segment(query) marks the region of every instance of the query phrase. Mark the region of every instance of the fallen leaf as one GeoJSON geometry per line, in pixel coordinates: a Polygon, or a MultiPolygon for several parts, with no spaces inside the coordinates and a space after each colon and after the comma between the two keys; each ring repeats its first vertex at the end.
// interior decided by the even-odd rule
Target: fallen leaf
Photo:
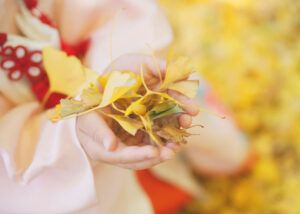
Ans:
{"type": "Polygon", "coordinates": [[[175,124],[167,124],[161,128],[157,131],[157,135],[169,141],[171,141],[175,143],[186,143],[186,137],[190,136],[190,134],[184,129],[179,128],[175,126],[173,125],[175,124]]]}
{"type": "Polygon", "coordinates": [[[118,122],[121,127],[126,131],[132,135],[134,136],[138,130],[142,128],[143,126],[143,125],[140,121],[133,119],[132,119],[128,117],[119,115],[103,113],[107,116],[113,119],[117,122],[118,122]]]}
{"type": "Polygon", "coordinates": [[[150,118],[146,115],[147,116],[140,116],[140,118],[144,126],[146,131],[148,134],[150,138],[155,144],[159,146],[163,146],[163,142],[157,134],[155,134],[152,128],[153,127],[153,123],[150,118]]]}
{"type": "Polygon", "coordinates": [[[86,110],[86,109],[82,102],[81,101],[77,101],[72,99],[62,99],[60,102],[60,115],[62,118],[68,116],[72,115],[83,111],[86,110]]]}
{"type": "Polygon", "coordinates": [[[107,82],[106,82],[103,94],[103,97],[101,102],[100,107],[104,107],[112,103],[120,98],[124,95],[130,90],[134,91],[138,89],[141,84],[139,77],[132,72],[124,71],[114,71],[108,78],[107,82]]]}
{"type": "Polygon", "coordinates": [[[105,88],[107,82],[110,76],[113,72],[109,72],[109,73],[104,74],[98,77],[98,81],[103,88],[105,88]]]}
{"type": "Polygon", "coordinates": [[[102,96],[100,93],[98,88],[93,84],[92,84],[86,89],[84,89],[80,97],[82,102],[83,102],[84,106],[87,107],[87,108],[96,106],[100,104],[102,96]]]}
{"type": "Polygon", "coordinates": [[[149,99],[149,96],[145,96],[147,95],[144,96],[137,100],[131,103],[127,108],[125,112],[125,116],[129,116],[131,114],[142,105],[144,106],[143,102],[147,99],[149,99]]]}
{"type": "Polygon", "coordinates": [[[186,80],[182,81],[176,82],[168,86],[168,89],[171,89],[177,91],[186,96],[190,98],[194,98],[196,96],[198,88],[199,88],[199,81],[197,80],[186,80]]]}
{"type": "Polygon", "coordinates": [[[177,105],[165,111],[158,113],[155,114],[155,113],[150,114],[150,118],[153,120],[154,120],[164,117],[172,115],[177,115],[175,114],[181,113],[183,112],[182,108],[181,108],[177,105]]]}
{"type": "MultiPolygon", "coordinates": [[[[167,92],[168,87],[187,95],[192,96],[198,85],[198,81],[186,80],[182,80],[189,72],[183,75],[180,74],[175,77],[166,77],[165,81],[168,86],[165,90],[161,88],[157,91],[147,88],[146,82],[143,75],[143,68],[141,65],[141,74],[139,75],[130,71],[113,71],[103,76],[98,78],[98,83],[86,85],[86,83],[83,84],[85,89],[81,90],[81,95],[70,99],[63,99],[57,107],[51,118],[54,121],[61,119],[84,114],[97,109],[103,114],[115,121],[114,126],[122,132],[135,136],[139,129],[146,133],[152,142],[159,146],[163,146],[169,140],[179,143],[185,142],[185,137],[190,135],[185,130],[180,128],[177,115],[176,114],[183,112],[181,105],[177,100],[170,96],[167,92]],[[101,110],[103,107],[109,107],[112,113],[107,113],[101,110]],[[103,87],[103,94],[100,93],[99,84],[103,87]]],[[[187,62],[182,59],[173,63],[181,65],[187,62]]],[[[170,69],[170,73],[175,72],[171,64],[170,69]]]]}
{"type": "Polygon", "coordinates": [[[164,101],[163,100],[167,101],[171,101],[176,104],[179,105],[181,104],[169,95],[165,93],[156,92],[148,91],[147,94],[135,101],[130,104],[127,108],[125,112],[126,117],[127,116],[133,113],[134,113],[135,109],[141,108],[140,107],[141,105],[146,106],[146,111],[148,111],[148,109],[152,109],[153,107],[154,106],[158,104],[156,103],[160,103],[164,101]]]}
{"type": "Polygon", "coordinates": [[[177,81],[185,79],[193,72],[189,59],[185,57],[179,57],[177,60],[169,62],[167,65],[165,76],[163,83],[161,86],[161,89],[165,89],[171,84],[177,81]]]}
{"type": "Polygon", "coordinates": [[[83,67],[79,59],[73,56],[68,56],[62,51],[56,49],[52,47],[47,47],[42,50],[43,58],[43,64],[49,79],[50,85],[50,91],[62,93],[68,96],[72,96],[76,95],[81,88],[88,82],[91,82],[95,77],[96,79],[97,74],[89,69],[83,67]]]}
{"type": "Polygon", "coordinates": [[[182,113],[183,111],[177,104],[172,101],[168,100],[166,101],[161,103],[157,105],[153,108],[147,113],[150,119],[153,120],[163,117],[179,113],[182,113]]]}
{"type": "Polygon", "coordinates": [[[48,110],[47,113],[48,118],[53,122],[56,122],[60,120],[61,118],[62,120],[61,115],[61,105],[59,104],[55,106],[55,108],[48,110]]]}

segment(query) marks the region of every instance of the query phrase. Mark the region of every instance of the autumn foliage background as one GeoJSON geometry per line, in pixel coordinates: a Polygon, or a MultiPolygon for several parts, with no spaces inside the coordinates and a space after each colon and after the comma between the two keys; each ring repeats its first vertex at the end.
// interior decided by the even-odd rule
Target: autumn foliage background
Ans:
{"type": "Polygon", "coordinates": [[[204,185],[210,195],[206,201],[196,201],[189,205],[183,213],[278,213],[291,214],[300,213],[300,205],[299,201],[300,191],[300,67],[300,1],[290,0],[266,0],[262,1],[250,0],[159,0],[173,26],[175,35],[173,47],[176,52],[191,57],[197,66],[199,71],[210,83],[216,91],[220,98],[233,113],[236,120],[241,128],[249,138],[256,155],[256,162],[248,172],[228,178],[212,178],[199,177],[199,181],[204,185]]]}

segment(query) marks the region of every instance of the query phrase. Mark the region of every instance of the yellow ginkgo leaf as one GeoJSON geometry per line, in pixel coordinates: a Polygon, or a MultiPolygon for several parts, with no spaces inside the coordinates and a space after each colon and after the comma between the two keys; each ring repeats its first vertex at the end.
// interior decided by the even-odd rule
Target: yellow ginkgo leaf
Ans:
{"type": "Polygon", "coordinates": [[[42,50],[43,58],[43,63],[50,82],[50,91],[62,93],[68,96],[72,96],[76,95],[81,88],[88,82],[92,81],[97,75],[92,71],[90,69],[84,68],[79,59],[73,56],[68,56],[63,52],[52,47],[47,47],[42,50]]]}
{"type": "Polygon", "coordinates": [[[136,113],[136,109],[140,109],[142,105],[147,107],[147,109],[151,109],[151,105],[158,103],[164,100],[172,101],[173,102],[178,105],[180,105],[180,103],[172,97],[169,95],[165,93],[150,91],[148,91],[147,94],[135,101],[130,104],[127,108],[125,112],[126,117],[127,116],[133,113],[136,113]],[[154,103],[151,102],[154,101],[154,103]]]}
{"type": "Polygon", "coordinates": [[[180,113],[184,112],[183,111],[177,104],[172,101],[168,100],[169,101],[166,101],[157,105],[148,112],[147,114],[151,120],[154,120],[159,118],[166,117],[170,115],[174,115],[180,113]]]}
{"type": "Polygon", "coordinates": [[[131,90],[134,91],[138,89],[141,84],[141,81],[140,81],[138,76],[131,72],[125,71],[114,71],[108,78],[104,89],[102,101],[99,107],[103,107],[108,105],[112,103],[117,100],[129,91],[131,90]]]}
{"type": "Polygon", "coordinates": [[[56,122],[62,119],[61,114],[61,105],[59,104],[55,106],[55,108],[48,110],[47,113],[48,118],[53,122],[56,122]]]}
{"type": "Polygon", "coordinates": [[[136,109],[140,108],[140,106],[144,106],[143,103],[143,102],[147,97],[145,96],[143,97],[142,97],[139,99],[131,103],[128,107],[125,112],[125,116],[127,116],[133,113],[136,109]]]}
{"type": "Polygon", "coordinates": [[[169,85],[168,88],[179,92],[184,95],[190,98],[194,98],[196,96],[199,85],[199,81],[197,80],[185,80],[183,81],[176,82],[174,83],[169,85]]]}
{"type": "Polygon", "coordinates": [[[159,146],[163,146],[164,144],[161,138],[159,137],[161,136],[159,136],[151,130],[149,130],[148,133],[151,139],[155,144],[159,146]]]}
{"type": "Polygon", "coordinates": [[[167,101],[159,103],[153,107],[149,113],[152,113],[150,112],[157,114],[162,113],[160,112],[164,112],[176,106],[176,103],[172,102],[174,101],[168,100],[167,101]]]}
{"type": "Polygon", "coordinates": [[[97,84],[97,79],[99,75],[94,71],[88,68],[84,67],[83,66],[84,72],[85,80],[81,86],[81,87],[78,88],[77,93],[81,92],[84,89],[88,87],[92,84],[94,85],[97,84]]]}
{"type": "Polygon", "coordinates": [[[60,102],[60,107],[61,105],[60,112],[60,116],[63,117],[64,117],[81,112],[85,110],[85,107],[81,101],[65,99],[62,99],[60,102]]]}
{"type": "Polygon", "coordinates": [[[193,71],[191,64],[189,59],[185,57],[179,57],[177,60],[169,62],[167,65],[165,77],[162,85],[161,86],[162,89],[164,89],[168,87],[168,85],[177,81],[182,80],[188,77],[193,71]]]}
{"type": "Polygon", "coordinates": [[[137,100],[132,102],[127,108],[125,112],[125,116],[127,116],[133,113],[141,112],[138,110],[140,110],[145,107],[145,112],[144,110],[140,111],[144,113],[141,114],[137,114],[139,115],[142,115],[146,113],[147,109],[149,106],[149,102],[152,102],[150,101],[155,100],[155,102],[158,98],[160,100],[163,98],[159,95],[151,93],[153,92],[149,92],[137,100]]]}
{"type": "Polygon", "coordinates": [[[190,136],[191,134],[188,133],[185,129],[181,129],[177,127],[174,126],[174,124],[168,124],[164,126],[157,132],[157,135],[167,140],[171,141],[175,143],[184,143],[186,142],[185,138],[190,136]]]}
{"type": "Polygon", "coordinates": [[[92,83],[89,87],[83,90],[81,96],[80,95],[81,101],[82,101],[84,106],[88,108],[96,106],[100,104],[102,96],[100,93],[98,88],[93,84],[92,83]]]}
{"type": "Polygon", "coordinates": [[[98,81],[103,88],[107,87],[106,86],[106,84],[109,78],[112,73],[110,72],[105,74],[104,74],[98,77],[98,81]]]}
{"type": "Polygon", "coordinates": [[[128,117],[119,115],[111,114],[106,114],[105,112],[105,115],[113,119],[126,131],[130,134],[134,136],[138,130],[142,128],[143,126],[143,125],[140,121],[132,119],[128,117]]]}
{"type": "Polygon", "coordinates": [[[159,136],[153,132],[153,122],[147,115],[145,116],[140,116],[140,118],[142,122],[144,127],[148,134],[150,138],[155,144],[159,146],[163,146],[163,143],[159,136]]]}

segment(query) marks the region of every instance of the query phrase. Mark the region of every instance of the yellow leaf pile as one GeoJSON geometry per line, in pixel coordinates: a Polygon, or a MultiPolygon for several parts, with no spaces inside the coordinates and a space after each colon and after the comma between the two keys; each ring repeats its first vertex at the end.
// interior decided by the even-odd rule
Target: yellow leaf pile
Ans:
{"type": "Polygon", "coordinates": [[[236,177],[218,178],[199,178],[201,184],[208,194],[208,198],[196,200],[184,213],[199,214],[197,213],[213,214],[217,213],[224,214],[249,214],[264,213],[291,214],[300,213],[300,106],[300,62],[300,1],[290,0],[192,0],[188,1],[176,0],[159,0],[167,13],[175,32],[174,52],[188,55],[195,64],[197,68],[214,89],[224,103],[234,114],[235,119],[248,139],[257,157],[251,170],[236,177]]]}
{"type": "MultiPolygon", "coordinates": [[[[153,143],[162,146],[168,141],[172,141],[178,143],[185,143],[185,138],[190,135],[187,131],[181,127],[178,122],[178,117],[183,111],[179,102],[166,93],[170,89],[178,92],[191,98],[195,96],[198,88],[198,80],[186,80],[193,71],[187,58],[181,57],[174,61],[170,61],[167,66],[164,80],[154,89],[150,89],[144,78],[144,70],[142,64],[139,74],[129,71],[122,70],[112,71],[102,76],[98,77],[97,83],[93,83],[83,89],[81,93],[75,94],[71,97],[67,99],[62,99],[60,102],[50,114],[50,119],[54,121],[84,114],[91,111],[96,110],[105,117],[111,119],[129,135],[135,136],[139,130],[148,134],[153,143]],[[103,87],[103,93],[98,89],[103,87]]],[[[57,69],[61,69],[73,66],[75,68],[79,69],[80,62],[73,58],[67,58],[62,54],[57,54],[55,60],[61,63],[64,67],[49,64],[46,68],[57,69]]],[[[80,85],[73,85],[70,82],[70,89],[65,78],[55,83],[65,83],[52,86],[65,92],[67,88],[69,93],[77,90],[80,85]]],[[[53,57],[52,50],[45,50],[46,60],[47,61],[47,54],[53,57]]]]}

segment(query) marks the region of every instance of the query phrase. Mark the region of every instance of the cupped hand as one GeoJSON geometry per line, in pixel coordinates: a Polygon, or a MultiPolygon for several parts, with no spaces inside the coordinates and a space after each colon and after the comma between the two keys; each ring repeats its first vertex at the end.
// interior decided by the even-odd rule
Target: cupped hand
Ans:
{"type": "Polygon", "coordinates": [[[153,145],[129,146],[125,144],[116,136],[102,116],[95,112],[77,117],[76,129],[78,138],[87,153],[91,159],[129,169],[134,169],[134,170],[150,168],[164,161],[172,158],[179,149],[177,145],[170,143],[163,147],[159,148],[153,145]]]}
{"type": "MultiPolygon", "coordinates": [[[[78,117],[76,127],[78,138],[88,155],[93,159],[124,168],[137,170],[149,168],[158,164],[175,156],[176,153],[180,151],[181,146],[171,142],[162,147],[158,147],[149,143],[149,138],[139,131],[136,136],[131,140],[140,141],[136,145],[130,146],[121,141],[119,137],[115,135],[111,128],[109,123],[100,114],[93,112],[88,114],[78,117]]],[[[152,56],[137,54],[131,54],[127,55],[124,55],[113,61],[105,71],[106,72],[117,70],[129,70],[140,74],[140,67],[143,66],[145,71],[144,77],[148,87],[155,88],[160,82],[160,74],[163,78],[166,69],[166,65],[165,61],[159,59],[155,60],[152,56]]],[[[185,128],[190,127],[192,120],[191,116],[198,114],[198,107],[192,100],[174,91],[168,91],[169,94],[180,102],[185,112],[184,114],[180,115],[178,119],[181,126],[185,128]]]]}

